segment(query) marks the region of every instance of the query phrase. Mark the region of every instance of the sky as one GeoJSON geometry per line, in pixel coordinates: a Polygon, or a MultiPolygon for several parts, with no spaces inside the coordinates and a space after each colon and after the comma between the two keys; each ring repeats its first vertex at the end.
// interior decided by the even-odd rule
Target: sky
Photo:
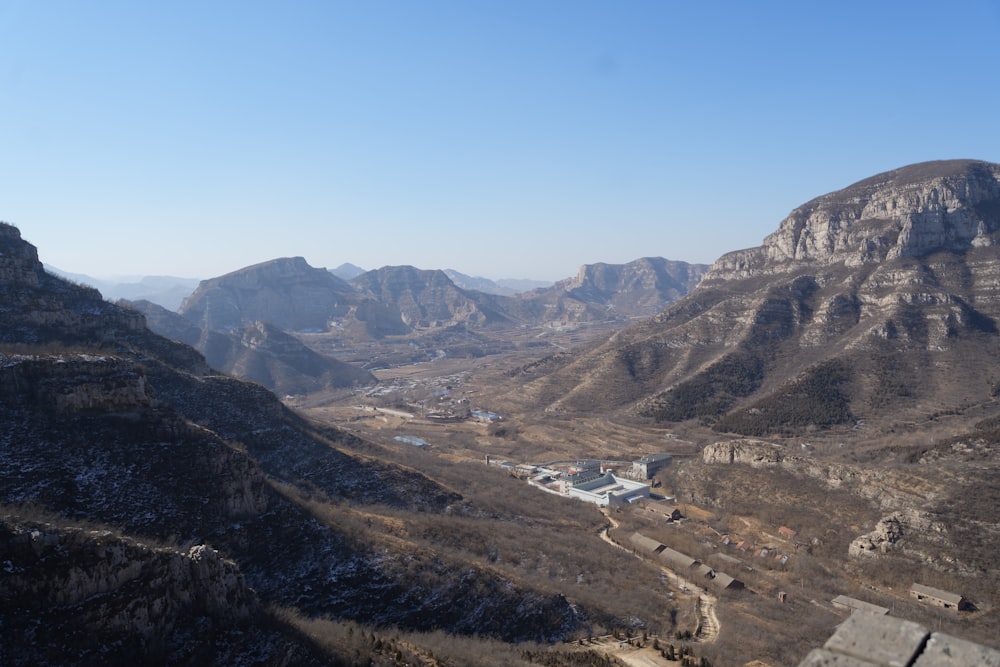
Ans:
{"type": "Polygon", "coordinates": [[[647,255],[708,264],[726,252],[759,245],[797,205],[880,172],[925,160],[969,158],[1000,162],[1000,1],[680,2],[669,0],[458,0],[120,1],[0,0],[0,220],[16,225],[44,262],[64,271],[94,276],[159,275],[210,278],[277,257],[302,256],[315,267],[410,265],[492,278],[562,279],[589,263],[624,263],[647,255]]]}

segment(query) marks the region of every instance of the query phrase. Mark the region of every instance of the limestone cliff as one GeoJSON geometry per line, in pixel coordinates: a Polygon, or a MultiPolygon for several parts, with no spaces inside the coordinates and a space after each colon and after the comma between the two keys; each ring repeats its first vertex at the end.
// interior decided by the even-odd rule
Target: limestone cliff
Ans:
{"type": "Polygon", "coordinates": [[[843,189],[817,198],[795,209],[758,248],[729,253],[714,263],[706,277],[707,281],[734,279],[785,270],[793,263],[822,264],[841,262],[848,266],[859,266],[904,257],[921,257],[936,252],[962,252],[974,247],[996,246],[1000,208],[1000,165],[968,160],[952,160],[916,164],[874,176],[843,189]]]}

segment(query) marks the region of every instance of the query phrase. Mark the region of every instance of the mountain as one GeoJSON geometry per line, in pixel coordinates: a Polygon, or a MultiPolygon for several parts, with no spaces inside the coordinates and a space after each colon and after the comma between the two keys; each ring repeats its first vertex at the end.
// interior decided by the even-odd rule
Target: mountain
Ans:
{"type": "Polygon", "coordinates": [[[408,266],[390,266],[367,272],[352,280],[351,284],[363,292],[370,295],[378,302],[398,309],[403,323],[409,328],[424,328],[450,326],[458,323],[477,326],[508,323],[510,318],[503,312],[502,302],[485,294],[463,289],[455,285],[445,272],[439,270],[427,271],[408,266]]]}
{"type": "Polygon", "coordinates": [[[595,319],[647,317],[659,312],[695,287],[708,267],[656,257],[649,257],[618,265],[601,263],[581,266],[577,276],[559,282],[548,288],[536,289],[522,296],[523,300],[543,307],[553,318],[582,319],[586,318],[595,319]]]}
{"type": "Polygon", "coordinates": [[[567,412],[624,411],[666,422],[701,421],[720,431],[758,435],[833,428],[876,419],[927,420],[939,411],[968,413],[970,420],[990,409],[1000,384],[994,361],[1000,350],[1000,287],[997,245],[1000,240],[1000,165],[965,159],[917,164],[878,175],[813,200],[794,210],[759,247],[725,254],[707,271],[698,287],[657,316],[622,331],[592,351],[555,357],[525,373],[530,383],[520,394],[522,399],[567,412]]]}
{"type": "Polygon", "coordinates": [[[348,281],[364,273],[367,270],[350,263],[344,263],[334,269],[330,269],[330,272],[336,276],[346,281],[348,281]]]}
{"type": "Polygon", "coordinates": [[[495,283],[501,289],[511,290],[516,293],[519,293],[552,286],[553,282],[540,280],[516,278],[503,278],[495,281],[495,283]]]}
{"type": "Polygon", "coordinates": [[[82,274],[71,274],[50,266],[44,266],[47,271],[77,283],[91,286],[99,290],[106,299],[113,301],[124,299],[132,301],[148,300],[170,310],[176,310],[187,296],[196,288],[200,281],[196,279],[170,276],[143,276],[127,280],[103,280],[82,274]]]}
{"type": "Polygon", "coordinates": [[[526,279],[503,279],[495,281],[482,277],[467,275],[452,269],[445,269],[444,273],[450,278],[455,285],[463,289],[476,291],[488,294],[511,296],[534,289],[552,286],[551,282],[526,279]]]}
{"type": "MultiPolygon", "coordinates": [[[[195,349],[150,333],[141,314],[104,301],[96,290],[69,283],[44,271],[34,250],[13,226],[0,224],[0,361],[0,547],[5,569],[0,601],[0,645],[4,664],[187,663],[210,664],[347,662],[354,649],[340,652],[303,634],[300,614],[351,619],[371,625],[489,636],[509,641],[565,638],[591,618],[609,618],[597,606],[586,612],[549,587],[513,580],[510,573],[437,541],[440,524],[468,525],[466,516],[481,516],[483,529],[498,535],[506,524],[547,536],[553,531],[541,514],[527,523],[505,509],[500,514],[409,467],[385,462],[386,451],[340,431],[306,421],[258,385],[214,374],[195,349]]],[[[569,503],[558,522],[579,522],[580,534],[589,534],[594,520],[569,503]]],[[[553,545],[557,558],[573,560],[572,552],[553,545]]],[[[382,649],[368,644],[364,655],[381,655],[382,649]]],[[[619,558],[612,548],[601,557],[619,558]]]]}
{"type": "Polygon", "coordinates": [[[237,377],[259,383],[281,396],[312,393],[327,389],[373,384],[378,381],[369,372],[314,351],[295,338],[267,322],[259,321],[244,325],[242,329],[233,329],[226,331],[204,331],[182,315],[167,310],[147,301],[133,302],[122,301],[121,304],[141,312],[145,315],[149,328],[163,336],[183,342],[201,351],[212,367],[237,377]]]}
{"type": "Polygon", "coordinates": [[[182,304],[178,312],[205,330],[221,331],[238,328],[261,319],[287,331],[325,330],[331,317],[339,313],[346,313],[349,307],[356,302],[355,292],[347,283],[324,269],[310,267],[303,257],[277,259],[255,265],[215,278],[202,281],[197,288],[182,304]]]}

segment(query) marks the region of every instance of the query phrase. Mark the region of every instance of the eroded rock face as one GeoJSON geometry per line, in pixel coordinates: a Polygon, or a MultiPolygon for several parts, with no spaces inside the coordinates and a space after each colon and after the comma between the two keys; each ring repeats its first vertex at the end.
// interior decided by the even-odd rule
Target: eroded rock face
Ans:
{"type": "Polygon", "coordinates": [[[842,190],[819,197],[794,210],[764,242],[761,247],[727,254],[709,269],[708,280],[735,279],[782,270],[790,263],[809,263],[826,264],[842,262],[849,266],[858,266],[901,257],[920,257],[932,252],[946,251],[959,252],[969,248],[996,245],[996,217],[1000,204],[1000,165],[966,160],[955,160],[917,164],[874,176],[842,190]]]}
{"type": "Polygon", "coordinates": [[[869,557],[887,553],[900,547],[904,539],[919,534],[926,539],[943,532],[943,528],[927,514],[919,510],[913,508],[894,512],[880,519],[876,524],[873,530],[856,538],[850,543],[848,552],[850,557],[869,557]]]}
{"type": "Polygon", "coordinates": [[[783,459],[781,447],[763,441],[755,440],[733,440],[710,444],[704,448],[702,454],[703,462],[707,464],[744,464],[757,468],[778,465],[783,459]]]}

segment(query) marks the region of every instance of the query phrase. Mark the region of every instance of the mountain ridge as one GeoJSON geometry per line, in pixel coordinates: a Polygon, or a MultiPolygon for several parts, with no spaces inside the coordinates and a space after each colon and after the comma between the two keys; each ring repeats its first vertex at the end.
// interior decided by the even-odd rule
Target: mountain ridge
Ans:
{"type": "MultiPolygon", "coordinates": [[[[841,425],[903,407],[914,409],[922,401],[940,405],[977,405],[990,400],[989,388],[995,381],[986,361],[999,351],[997,342],[996,247],[1000,225],[1000,166],[972,161],[950,161],[912,166],[867,179],[795,209],[759,247],[726,254],[709,269],[699,286],[655,317],[619,332],[598,349],[561,360],[548,378],[542,372],[525,395],[556,410],[590,410],[601,404],[671,422],[702,420],[747,435],[841,425]],[[820,390],[847,406],[834,417],[781,413],[779,397],[820,390]],[[923,384],[910,384],[923,366],[934,373],[923,384]],[[948,373],[967,373],[970,381],[956,387],[948,373]],[[983,361],[967,364],[964,354],[983,361]],[[885,218],[894,201],[896,214],[885,218]]],[[[799,406],[820,402],[819,395],[811,395],[799,406]]]]}

